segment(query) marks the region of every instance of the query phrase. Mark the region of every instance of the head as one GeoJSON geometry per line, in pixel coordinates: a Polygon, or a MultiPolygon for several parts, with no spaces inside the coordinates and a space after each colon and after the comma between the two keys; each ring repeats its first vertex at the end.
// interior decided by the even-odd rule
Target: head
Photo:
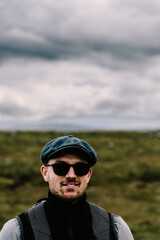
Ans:
{"type": "Polygon", "coordinates": [[[41,168],[41,172],[45,181],[48,182],[50,191],[56,196],[65,201],[74,201],[80,198],[85,192],[92,174],[92,166],[97,162],[97,156],[95,152],[88,143],[85,142],[72,136],[66,136],[59,138],[55,139],[48,143],[43,149],[41,155],[41,159],[43,163],[41,168]]]}

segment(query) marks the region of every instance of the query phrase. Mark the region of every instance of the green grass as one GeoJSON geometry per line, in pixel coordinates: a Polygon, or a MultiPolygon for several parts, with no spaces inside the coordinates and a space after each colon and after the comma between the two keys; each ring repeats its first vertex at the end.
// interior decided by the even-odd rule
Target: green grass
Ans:
{"type": "Polygon", "coordinates": [[[44,145],[53,138],[63,135],[71,134],[83,139],[90,143],[97,152],[99,159],[97,165],[93,167],[93,174],[87,192],[88,200],[97,204],[111,212],[122,216],[126,221],[130,227],[136,240],[159,240],[160,232],[159,201],[160,203],[160,132],[148,132],[144,133],[134,132],[92,132],[60,133],[51,132],[0,132],[0,229],[7,220],[28,209],[39,199],[47,196],[48,188],[47,184],[43,180],[40,171],[41,162],[40,161],[40,153],[44,145]]]}

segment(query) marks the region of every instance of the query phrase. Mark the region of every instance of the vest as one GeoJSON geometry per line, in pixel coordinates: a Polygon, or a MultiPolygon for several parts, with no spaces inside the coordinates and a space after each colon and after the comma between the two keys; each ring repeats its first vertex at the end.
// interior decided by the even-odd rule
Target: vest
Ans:
{"type": "MultiPolygon", "coordinates": [[[[49,226],[44,207],[44,201],[37,204],[26,212],[22,214],[17,217],[19,224],[21,228],[21,238],[25,240],[26,238],[31,239],[31,238],[37,240],[53,240],[51,234],[49,226]],[[30,237],[30,236],[25,238],[24,233],[27,232],[31,232],[32,236],[30,237]],[[30,231],[25,227],[30,227],[30,231]],[[27,218],[23,216],[26,214],[27,218]],[[23,224],[23,229],[22,227],[23,224]]],[[[91,212],[92,218],[93,240],[118,240],[118,238],[115,234],[116,232],[112,224],[113,224],[112,215],[102,208],[92,203],[88,202],[91,212]]]]}

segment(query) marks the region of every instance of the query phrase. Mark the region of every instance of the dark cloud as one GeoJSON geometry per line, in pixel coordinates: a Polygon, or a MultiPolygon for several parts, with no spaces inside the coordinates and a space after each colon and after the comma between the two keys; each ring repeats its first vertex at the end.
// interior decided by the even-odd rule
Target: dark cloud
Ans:
{"type": "Polygon", "coordinates": [[[130,110],[133,109],[136,104],[135,102],[129,102],[124,99],[123,101],[123,99],[119,97],[119,101],[118,98],[114,100],[114,98],[111,102],[111,100],[105,100],[98,103],[95,107],[95,111],[99,113],[100,114],[105,114],[113,116],[131,116],[133,115],[134,116],[130,110]]]}
{"type": "MultiPolygon", "coordinates": [[[[54,60],[76,58],[85,58],[100,64],[108,64],[107,58],[112,59],[112,66],[114,61],[121,61],[120,68],[124,62],[123,68],[127,62],[143,65],[147,58],[160,54],[159,45],[160,36],[158,31],[159,27],[160,19],[151,14],[148,25],[148,11],[156,10],[157,4],[155,0],[154,2],[148,1],[141,1],[140,3],[132,1],[115,1],[106,3],[102,1],[102,3],[88,2],[89,10],[84,11],[83,7],[83,2],[77,5],[72,1],[61,1],[61,3],[48,3],[44,1],[37,2],[24,2],[22,7],[21,1],[7,2],[2,8],[1,36],[0,43],[1,59],[18,56],[48,59],[54,60]],[[97,12],[95,10],[97,6],[97,12]]],[[[115,63],[115,67],[119,65],[115,63]]]]}
{"type": "Polygon", "coordinates": [[[93,41],[92,39],[88,40],[83,40],[79,41],[58,39],[49,39],[44,43],[29,43],[23,44],[25,43],[17,41],[17,43],[8,44],[6,43],[0,43],[0,48],[1,56],[0,54],[1,61],[3,58],[18,57],[28,57],[48,59],[55,60],[62,59],[83,58],[90,59],[90,61],[98,62],[103,64],[108,57],[114,60],[123,61],[125,63],[128,61],[135,64],[139,63],[143,64],[146,60],[146,58],[157,56],[160,54],[159,46],[148,46],[140,47],[134,46],[128,42],[128,43],[119,42],[113,43],[115,42],[103,41],[93,41]]]}
{"type": "Polygon", "coordinates": [[[31,110],[25,107],[22,107],[17,104],[13,103],[1,103],[0,106],[0,115],[2,116],[17,117],[17,118],[22,117],[26,117],[31,114],[31,110]]]}

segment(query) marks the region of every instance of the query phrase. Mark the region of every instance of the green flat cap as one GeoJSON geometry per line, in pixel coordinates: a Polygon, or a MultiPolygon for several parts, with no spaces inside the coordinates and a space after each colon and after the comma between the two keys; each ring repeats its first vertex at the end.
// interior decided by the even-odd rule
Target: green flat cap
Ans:
{"type": "Polygon", "coordinates": [[[86,142],[85,141],[70,135],[68,136],[64,136],[56,138],[47,143],[44,147],[41,153],[41,160],[43,164],[46,164],[50,159],[54,159],[56,157],[61,154],[69,153],[73,153],[79,155],[85,160],[92,166],[97,162],[98,158],[96,153],[94,149],[86,142]]]}

